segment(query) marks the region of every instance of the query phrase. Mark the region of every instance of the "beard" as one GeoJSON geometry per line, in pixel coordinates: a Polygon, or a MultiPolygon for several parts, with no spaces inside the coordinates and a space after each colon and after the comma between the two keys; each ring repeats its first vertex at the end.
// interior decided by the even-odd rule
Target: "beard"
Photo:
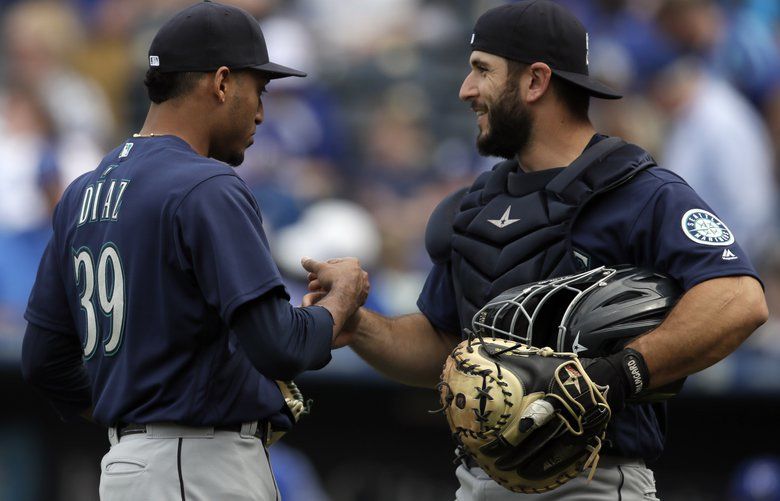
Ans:
{"type": "Polygon", "coordinates": [[[239,152],[233,152],[226,158],[225,162],[229,165],[233,167],[238,167],[243,163],[244,159],[244,152],[243,151],[239,152]]]}
{"type": "Polygon", "coordinates": [[[526,148],[529,142],[533,123],[533,118],[528,109],[520,101],[513,85],[508,85],[493,105],[488,110],[488,130],[479,134],[476,141],[478,152],[484,156],[494,156],[509,159],[513,158],[526,148]]]}
{"type": "Polygon", "coordinates": [[[222,151],[218,150],[217,151],[211,150],[208,156],[215,159],[223,162],[233,167],[237,167],[243,163],[244,159],[244,151],[240,150],[231,151],[229,150],[222,151]]]}

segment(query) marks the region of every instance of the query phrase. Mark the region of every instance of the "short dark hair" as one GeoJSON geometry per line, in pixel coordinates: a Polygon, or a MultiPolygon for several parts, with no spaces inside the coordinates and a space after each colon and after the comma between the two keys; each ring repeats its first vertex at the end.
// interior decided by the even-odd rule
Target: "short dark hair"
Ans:
{"type": "Polygon", "coordinates": [[[557,94],[564,103],[572,115],[579,120],[587,121],[589,112],[590,96],[588,92],[553,74],[551,81],[551,85],[557,94]]]}
{"type": "MultiPolygon", "coordinates": [[[[550,85],[556,94],[564,103],[569,112],[576,118],[582,120],[588,120],[590,96],[586,91],[576,86],[557,76],[553,73],[550,85]]],[[[507,60],[508,64],[507,77],[507,81],[513,82],[531,65],[512,60],[507,60]]]]}
{"type": "Polygon", "coordinates": [[[200,77],[205,74],[202,72],[162,72],[154,68],[150,68],[147,72],[144,81],[147,91],[149,97],[152,102],[158,104],[185,95],[191,91],[195,86],[200,77]]]}

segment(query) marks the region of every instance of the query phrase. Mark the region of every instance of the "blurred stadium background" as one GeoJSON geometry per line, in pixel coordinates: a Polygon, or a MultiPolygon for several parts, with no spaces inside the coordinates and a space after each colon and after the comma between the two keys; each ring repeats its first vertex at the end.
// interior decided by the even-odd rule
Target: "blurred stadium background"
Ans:
{"type": "MultiPolygon", "coordinates": [[[[224,0],[250,10],[262,23],[273,60],[309,71],[309,78],[274,81],[265,100],[266,117],[240,171],[259,199],[272,246],[296,302],[302,296],[304,278],[297,267],[299,256],[358,255],[372,273],[371,308],[391,315],[412,311],[429,265],[422,241],[428,214],[444,195],[469,181],[495,161],[476,156],[474,115],[456,97],[467,68],[468,41],[474,19],[497,0],[224,0]]],[[[727,222],[762,273],[770,306],[771,320],[731,357],[689,380],[682,395],[672,402],[668,452],[653,466],[663,500],[780,500],[780,256],[777,194],[780,141],[780,2],[776,0],[561,0],[578,14],[591,34],[591,73],[626,93],[622,102],[593,102],[591,115],[599,130],[645,145],[665,167],[681,173],[727,222]]],[[[96,500],[100,458],[108,447],[104,431],[93,424],[61,424],[45,401],[22,383],[19,368],[24,309],[40,255],[50,232],[49,216],[64,187],[79,174],[93,168],[104,151],[139,129],[149,104],[142,84],[148,43],[168,15],[194,0],[0,0],[0,500],[96,500]]],[[[305,394],[315,400],[314,412],[271,453],[281,486],[288,501],[421,501],[454,499],[453,447],[443,417],[426,412],[438,406],[434,391],[406,389],[382,379],[347,349],[341,349],[327,368],[299,379],[305,394]]]]}

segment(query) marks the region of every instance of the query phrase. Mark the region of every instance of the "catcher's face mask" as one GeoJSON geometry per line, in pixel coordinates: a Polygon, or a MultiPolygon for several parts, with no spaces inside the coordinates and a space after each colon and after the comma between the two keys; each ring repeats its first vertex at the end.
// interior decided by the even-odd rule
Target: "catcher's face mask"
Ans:
{"type": "Polygon", "coordinates": [[[578,274],[545,280],[510,289],[496,297],[474,315],[472,322],[472,330],[476,336],[511,339],[530,346],[550,347],[557,351],[574,352],[583,357],[602,356],[621,349],[629,340],[654,328],[664,319],[682,293],[678,284],[671,278],[640,268],[622,266],[610,268],[601,267],[578,274]]]}

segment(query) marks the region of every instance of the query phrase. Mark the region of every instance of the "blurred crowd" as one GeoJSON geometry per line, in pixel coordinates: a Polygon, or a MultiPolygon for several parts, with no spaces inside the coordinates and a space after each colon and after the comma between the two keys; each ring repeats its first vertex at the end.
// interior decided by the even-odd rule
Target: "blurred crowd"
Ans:
{"type": "MultiPolygon", "coordinates": [[[[373,287],[368,306],[389,315],[413,311],[430,263],[423,244],[428,214],[443,197],[496,162],[476,155],[476,126],[472,112],[456,96],[468,68],[468,41],[475,18],[500,0],[222,0],[248,9],[261,21],[272,60],[308,71],[309,78],[273,81],[265,98],[265,118],[239,172],[256,194],[274,253],[295,302],[302,298],[305,281],[298,258],[357,255],[370,271],[373,287]]],[[[780,120],[780,3],[776,0],[561,0],[582,19],[590,34],[590,72],[626,95],[620,102],[592,101],[591,117],[599,130],[644,145],[663,166],[684,176],[729,226],[763,275],[772,319],[735,354],[687,384],[695,391],[707,393],[738,386],[742,392],[780,393],[780,120]]],[[[68,182],[96,166],[104,153],[140,128],[148,107],[143,80],[148,45],[157,29],[172,13],[195,0],[0,0],[0,364],[17,365],[24,325],[22,315],[50,229],[51,212],[68,182]]],[[[331,375],[354,362],[347,349],[338,351],[331,375]]],[[[325,499],[314,484],[303,499],[325,499]]]]}
{"type": "MultiPolygon", "coordinates": [[[[423,242],[428,214],[446,194],[467,183],[496,160],[478,157],[474,144],[476,128],[472,112],[456,96],[467,70],[468,40],[474,20],[483,10],[503,2],[490,0],[224,0],[250,10],[262,24],[273,60],[308,71],[309,78],[273,81],[265,100],[265,118],[239,172],[257,195],[272,246],[295,301],[302,297],[304,284],[299,256],[357,255],[372,274],[371,308],[390,314],[411,311],[430,265],[423,242]]],[[[681,174],[714,208],[761,269],[773,313],[780,304],[780,224],[777,204],[780,142],[780,3],[774,0],[559,0],[578,14],[590,32],[591,73],[627,95],[621,102],[593,101],[591,116],[600,131],[621,136],[648,148],[663,166],[681,174]]],[[[0,0],[0,360],[13,364],[17,360],[24,323],[21,317],[50,228],[50,214],[65,186],[78,175],[94,168],[104,152],[140,128],[149,104],[142,81],[150,39],[165,19],[194,0],[0,0]]],[[[780,323],[775,319],[741,351],[753,351],[770,365],[780,358],[780,323]]],[[[768,383],[729,361],[712,377],[750,379],[758,390],[768,383]]]]}

